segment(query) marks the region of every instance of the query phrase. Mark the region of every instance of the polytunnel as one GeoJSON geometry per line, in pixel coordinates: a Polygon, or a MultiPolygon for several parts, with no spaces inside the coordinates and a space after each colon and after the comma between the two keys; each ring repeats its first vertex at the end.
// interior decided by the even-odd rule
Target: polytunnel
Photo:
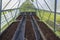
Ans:
{"type": "Polygon", "coordinates": [[[60,0],[0,0],[0,40],[60,40],[60,0]]]}

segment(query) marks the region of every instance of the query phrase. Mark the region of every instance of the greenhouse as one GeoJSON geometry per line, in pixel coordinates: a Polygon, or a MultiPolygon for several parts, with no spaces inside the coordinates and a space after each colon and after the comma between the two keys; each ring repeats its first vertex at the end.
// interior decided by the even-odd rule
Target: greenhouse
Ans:
{"type": "Polygon", "coordinates": [[[0,40],[60,40],[60,0],[0,0],[0,40]]]}

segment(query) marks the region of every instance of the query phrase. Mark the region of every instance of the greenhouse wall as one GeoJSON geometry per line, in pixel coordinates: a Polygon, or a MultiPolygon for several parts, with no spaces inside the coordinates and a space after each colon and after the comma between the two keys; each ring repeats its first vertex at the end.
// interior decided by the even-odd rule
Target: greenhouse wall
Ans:
{"type": "Polygon", "coordinates": [[[58,36],[60,36],[60,0],[57,0],[56,2],[57,2],[56,4],[58,5],[56,6],[56,16],[55,16],[55,0],[35,0],[33,2],[30,0],[32,4],[36,7],[37,10],[38,10],[37,15],[40,18],[40,21],[43,21],[44,23],[47,24],[47,25],[50,29],[52,29],[58,36]],[[55,18],[56,17],[56,18],[55,18]],[[56,21],[55,21],[56,20],[56,21]]]}
{"type": "MultiPolygon", "coordinates": [[[[31,4],[33,4],[36,10],[36,14],[40,19],[39,21],[43,21],[44,23],[47,24],[47,26],[53,30],[53,32],[55,32],[58,36],[60,36],[60,0],[57,0],[56,16],[55,16],[55,0],[33,0],[33,1],[30,0],[31,4]],[[55,22],[54,20],[56,20],[55,22]],[[55,17],[57,17],[55,18],[55,17]],[[56,31],[56,32],[55,31],[56,31]]],[[[20,8],[21,8],[21,6],[26,0],[2,0],[2,13],[0,8],[0,13],[1,13],[1,30],[3,30],[1,32],[4,31],[8,27],[8,25],[10,25],[14,20],[13,20],[14,18],[16,19],[18,16],[19,15],[21,9],[20,8]],[[7,25],[7,24],[9,24],[7,25]],[[6,27],[5,27],[6,26],[6,27]]],[[[24,11],[27,11],[27,10],[24,10],[24,11]]],[[[24,9],[26,9],[24,8],[24,9]]],[[[31,10],[30,10],[31,11],[31,10]]],[[[35,10],[34,10],[35,11],[35,10]]]]}
{"type": "Polygon", "coordinates": [[[6,29],[7,29],[9,25],[13,22],[15,21],[13,20],[17,20],[16,19],[20,14],[20,8],[19,7],[26,1],[24,0],[2,0],[1,4],[2,3],[1,7],[2,6],[1,10],[2,8],[1,12],[2,10],[1,15],[1,31],[0,29],[1,33],[6,29]]]}

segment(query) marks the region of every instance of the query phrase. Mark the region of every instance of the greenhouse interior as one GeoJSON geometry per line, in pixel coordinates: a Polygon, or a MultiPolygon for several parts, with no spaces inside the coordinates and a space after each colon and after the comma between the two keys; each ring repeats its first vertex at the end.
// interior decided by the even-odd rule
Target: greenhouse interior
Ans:
{"type": "Polygon", "coordinates": [[[0,40],[60,40],[60,0],[0,0],[0,40]]]}

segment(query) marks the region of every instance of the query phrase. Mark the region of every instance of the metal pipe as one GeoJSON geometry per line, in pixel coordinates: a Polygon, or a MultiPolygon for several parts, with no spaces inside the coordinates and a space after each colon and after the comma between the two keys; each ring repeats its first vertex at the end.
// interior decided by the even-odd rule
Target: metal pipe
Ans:
{"type": "Polygon", "coordinates": [[[18,1],[11,7],[12,9],[18,2],[18,1]]]}
{"type": "Polygon", "coordinates": [[[3,13],[4,17],[9,27],[9,23],[4,13],[3,11],[3,13]]]}
{"type": "MultiPolygon", "coordinates": [[[[15,14],[14,19],[16,19],[16,14],[18,10],[16,10],[15,14]]],[[[19,3],[17,7],[18,9],[20,2],[21,1],[17,0],[19,1],[19,3]]]]}
{"type": "Polygon", "coordinates": [[[51,12],[52,10],[51,9],[45,0],[44,1],[49,9],[51,12]]]}
{"type": "Polygon", "coordinates": [[[20,8],[15,8],[13,9],[1,10],[1,12],[13,10],[16,10],[20,8]]]}
{"type": "Polygon", "coordinates": [[[40,4],[41,3],[37,0],[39,4],[44,11],[43,10],[43,16],[41,17],[41,21],[44,16],[44,12],[45,12],[44,7],[40,4]]]}
{"type": "Polygon", "coordinates": [[[47,20],[48,22],[51,15],[52,10],[51,9],[47,3],[46,0],[44,0],[45,4],[46,4],[50,11],[50,15],[49,15],[47,20]]]}
{"type": "Polygon", "coordinates": [[[56,30],[55,31],[56,24],[56,17],[57,5],[57,0],[55,0],[55,4],[54,7],[55,5],[54,12],[54,33],[56,30]]]}
{"type": "Polygon", "coordinates": [[[32,19],[33,26],[35,24],[34,28],[32,29],[35,29],[36,34],[34,35],[37,37],[36,40],[41,40],[42,37],[44,39],[42,40],[47,40],[39,28],[39,27],[34,17],[33,16],[31,17],[32,19]]]}
{"type": "Polygon", "coordinates": [[[38,0],[37,0],[39,4],[42,8],[43,9],[45,8],[42,6],[38,0]]]}
{"type": "Polygon", "coordinates": [[[2,0],[0,0],[0,35],[1,33],[1,16],[2,4],[2,0]]]}
{"type": "MultiPolygon", "coordinates": [[[[18,0],[19,2],[17,6],[18,9],[20,2],[20,1],[21,0],[18,0]]],[[[15,18],[17,14],[16,14],[18,11],[17,9],[15,15],[15,18]]]]}
{"type": "Polygon", "coordinates": [[[13,36],[12,40],[24,40],[25,28],[26,21],[26,17],[24,15],[23,17],[18,25],[17,31],[16,29],[14,36],[13,34],[13,36]]]}

